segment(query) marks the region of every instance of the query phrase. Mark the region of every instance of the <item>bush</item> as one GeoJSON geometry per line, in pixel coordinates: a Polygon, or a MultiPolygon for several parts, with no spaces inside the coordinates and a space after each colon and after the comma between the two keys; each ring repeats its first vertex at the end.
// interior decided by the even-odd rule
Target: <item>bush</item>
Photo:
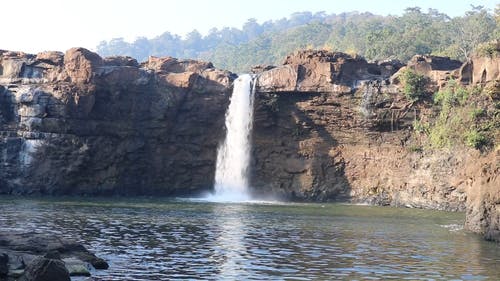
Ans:
{"type": "Polygon", "coordinates": [[[429,126],[429,124],[421,121],[422,120],[415,120],[413,123],[413,127],[414,131],[419,133],[428,134],[430,129],[429,126]]]}
{"type": "Polygon", "coordinates": [[[469,96],[469,91],[465,88],[460,85],[456,80],[452,80],[448,82],[447,86],[443,89],[434,94],[434,104],[440,104],[444,107],[451,107],[459,104],[464,106],[469,96]]]}
{"type": "MultiPolygon", "coordinates": [[[[433,124],[428,124],[428,131],[429,143],[431,147],[438,148],[451,147],[456,144],[461,143],[474,148],[479,149],[486,145],[489,145],[491,137],[489,132],[494,130],[492,124],[498,123],[494,121],[489,121],[492,116],[485,109],[477,107],[476,103],[471,103],[471,98],[479,98],[478,88],[465,88],[455,81],[450,81],[447,86],[434,95],[434,102],[441,107],[433,124]]],[[[425,125],[419,124],[414,124],[414,128],[416,131],[425,129],[425,125]]]]}
{"type": "Polygon", "coordinates": [[[408,100],[414,101],[418,101],[425,93],[426,86],[428,81],[426,77],[422,75],[416,73],[412,70],[408,69],[402,73],[401,80],[403,84],[404,90],[403,88],[404,93],[408,100]]]}
{"type": "Polygon", "coordinates": [[[481,108],[475,108],[471,109],[470,113],[470,117],[472,120],[476,120],[477,119],[485,114],[485,110],[481,108]]]}
{"type": "Polygon", "coordinates": [[[467,145],[473,148],[479,149],[487,143],[487,139],[482,133],[475,130],[468,131],[465,137],[465,141],[467,145]]]}

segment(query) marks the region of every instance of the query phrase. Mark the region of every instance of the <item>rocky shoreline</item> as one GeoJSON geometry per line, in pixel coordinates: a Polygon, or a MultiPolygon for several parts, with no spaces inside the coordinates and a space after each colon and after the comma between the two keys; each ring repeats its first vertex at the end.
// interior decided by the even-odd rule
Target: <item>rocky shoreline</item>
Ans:
{"type": "Polygon", "coordinates": [[[87,250],[84,246],[74,241],[59,238],[53,235],[31,232],[27,233],[23,232],[0,230],[0,280],[26,280],[49,281],[70,280],[70,276],[91,276],[91,271],[95,269],[99,270],[109,268],[108,263],[87,250]]]}
{"type": "MultiPolygon", "coordinates": [[[[360,57],[335,52],[304,50],[288,56],[282,66],[260,66],[253,70],[258,74],[253,141],[254,147],[250,182],[257,196],[273,195],[288,200],[313,201],[343,201],[467,212],[467,228],[492,240],[500,241],[499,149],[483,152],[467,147],[418,151],[419,137],[412,129],[417,118],[435,118],[433,102],[413,102],[403,95],[400,77],[403,70],[410,69],[430,79],[426,90],[432,94],[453,79],[467,85],[495,85],[500,78],[499,58],[474,58],[466,64],[437,56],[416,56],[406,65],[396,61],[368,62],[360,57]]],[[[212,190],[217,146],[224,134],[224,115],[230,96],[234,74],[216,68],[209,62],[152,57],[141,64],[129,57],[104,58],[83,48],[72,48],[65,53],[49,52],[33,55],[0,50],[0,194],[96,195],[173,195],[192,194],[212,190]]],[[[498,97],[492,97],[488,104],[493,104],[498,97]]]]}

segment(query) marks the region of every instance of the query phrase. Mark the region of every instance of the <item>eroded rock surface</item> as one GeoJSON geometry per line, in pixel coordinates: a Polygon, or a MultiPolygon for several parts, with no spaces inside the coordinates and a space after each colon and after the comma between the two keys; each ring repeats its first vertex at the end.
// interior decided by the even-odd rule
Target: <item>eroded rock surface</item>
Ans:
{"type": "Polygon", "coordinates": [[[480,162],[473,164],[468,167],[467,171],[470,176],[468,180],[469,184],[467,216],[465,225],[467,229],[484,235],[486,239],[498,242],[500,242],[500,164],[500,151],[490,153],[487,157],[480,160],[480,162]]]}
{"type": "Polygon", "coordinates": [[[0,145],[1,164],[0,175],[0,193],[26,194],[36,193],[53,194],[187,194],[211,188],[215,162],[216,148],[224,132],[224,113],[228,102],[233,77],[231,73],[213,68],[210,63],[170,58],[152,58],[141,66],[133,59],[128,57],[113,57],[103,59],[94,53],[82,48],[72,48],[64,54],[56,52],[46,52],[34,55],[4,51],[0,56],[0,145]]]}
{"type": "MultiPolygon", "coordinates": [[[[407,100],[402,93],[395,73],[400,67],[394,62],[387,64],[371,64],[359,59],[335,53],[305,51],[288,58],[283,66],[279,66],[263,72],[257,81],[258,99],[255,115],[254,152],[252,178],[255,192],[260,195],[274,194],[279,197],[291,198],[297,200],[347,200],[376,204],[460,211],[468,210],[469,229],[498,237],[497,197],[500,192],[500,186],[496,177],[483,175],[478,166],[485,156],[470,148],[456,148],[452,151],[446,150],[418,150],[419,139],[413,130],[413,123],[417,116],[432,118],[432,104],[424,103],[420,104],[407,100]]],[[[436,90],[449,80],[458,77],[461,63],[449,59],[431,56],[415,56],[406,67],[426,76],[431,83],[429,90],[436,90]]],[[[498,172],[499,159],[497,154],[489,158],[489,169],[498,172]]]]}

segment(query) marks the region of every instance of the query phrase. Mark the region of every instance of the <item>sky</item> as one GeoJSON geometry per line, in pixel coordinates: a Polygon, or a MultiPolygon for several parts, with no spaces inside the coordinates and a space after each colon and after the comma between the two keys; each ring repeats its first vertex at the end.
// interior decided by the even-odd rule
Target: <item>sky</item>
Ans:
{"type": "Polygon", "coordinates": [[[64,51],[72,47],[83,47],[94,50],[100,41],[121,37],[130,42],[140,36],[153,38],[167,31],[183,36],[194,29],[205,35],[212,28],[233,27],[240,28],[250,18],[255,18],[259,24],[269,20],[276,20],[286,17],[295,12],[309,11],[313,13],[323,11],[329,14],[356,11],[363,12],[367,11],[378,15],[401,15],[405,8],[419,6],[425,11],[430,8],[436,9],[453,17],[462,15],[474,5],[481,5],[492,10],[500,0],[341,0],[255,0],[249,1],[229,0],[86,0],[2,0],[0,4],[0,16],[2,27],[0,34],[0,49],[35,53],[48,50],[64,51]]]}

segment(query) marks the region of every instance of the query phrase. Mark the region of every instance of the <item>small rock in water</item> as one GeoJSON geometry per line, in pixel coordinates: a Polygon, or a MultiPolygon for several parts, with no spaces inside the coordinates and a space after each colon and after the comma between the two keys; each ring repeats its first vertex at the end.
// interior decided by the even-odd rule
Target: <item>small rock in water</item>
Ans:
{"type": "Polygon", "coordinates": [[[3,253],[1,254],[0,255],[0,277],[2,277],[7,276],[8,272],[8,264],[9,258],[7,254],[3,253]]]}
{"type": "Polygon", "coordinates": [[[93,265],[95,269],[108,269],[109,267],[108,263],[103,259],[101,258],[97,258],[97,257],[91,261],[92,267],[93,265]]]}

